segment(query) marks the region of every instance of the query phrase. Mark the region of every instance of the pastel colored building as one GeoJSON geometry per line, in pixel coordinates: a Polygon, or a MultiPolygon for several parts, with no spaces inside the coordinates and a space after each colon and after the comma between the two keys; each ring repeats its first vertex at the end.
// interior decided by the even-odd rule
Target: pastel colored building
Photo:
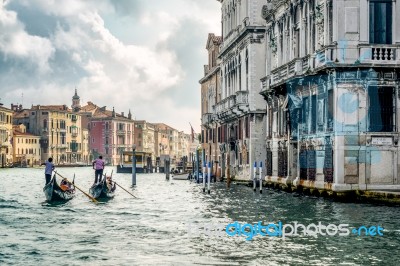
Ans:
{"type": "Polygon", "coordinates": [[[3,167],[11,166],[13,162],[12,136],[13,136],[12,122],[13,112],[12,110],[4,107],[0,103],[0,168],[5,168],[3,167]]]}
{"type": "Polygon", "coordinates": [[[13,164],[17,166],[30,166],[39,165],[42,163],[40,141],[41,137],[34,135],[30,133],[26,132],[26,127],[22,124],[18,125],[13,125],[13,164]]]}

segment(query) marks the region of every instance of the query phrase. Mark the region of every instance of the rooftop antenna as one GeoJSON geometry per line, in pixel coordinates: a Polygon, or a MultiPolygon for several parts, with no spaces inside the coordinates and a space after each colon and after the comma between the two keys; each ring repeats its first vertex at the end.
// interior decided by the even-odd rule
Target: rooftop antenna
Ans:
{"type": "Polygon", "coordinates": [[[21,95],[22,100],[22,104],[21,104],[23,107],[23,92],[21,95]]]}

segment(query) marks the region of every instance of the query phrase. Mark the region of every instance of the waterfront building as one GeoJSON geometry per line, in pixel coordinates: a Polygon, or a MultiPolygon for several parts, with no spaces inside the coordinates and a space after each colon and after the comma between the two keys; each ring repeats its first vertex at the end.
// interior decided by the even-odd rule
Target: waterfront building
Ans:
{"type": "Polygon", "coordinates": [[[112,111],[108,110],[104,107],[100,108],[90,102],[89,107],[82,107],[83,111],[87,110],[93,106],[92,114],[89,120],[89,147],[94,158],[102,155],[107,164],[117,165],[122,163],[122,155],[124,151],[132,151],[132,146],[134,143],[134,123],[130,110],[127,117],[125,117],[124,113],[118,114],[116,113],[114,107],[112,111]]]}
{"type": "MultiPolygon", "coordinates": [[[[222,129],[225,125],[218,122],[213,109],[217,103],[221,101],[221,80],[220,63],[218,58],[219,52],[219,47],[222,42],[222,37],[209,33],[207,41],[206,48],[208,52],[208,64],[204,66],[204,77],[199,82],[201,85],[201,113],[202,117],[201,124],[201,141],[205,161],[217,166],[219,162],[224,161],[222,157],[221,159],[220,145],[225,142],[222,129]]],[[[224,170],[224,163],[222,163],[222,167],[224,170]]]]}
{"type": "Polygon", "coordinates": [[[41,160],[44,161],[48,159],[46,158],[52,157],[55,164],[68,164],[82,162],[82,139],[81,116],[75,113],[65,105],[37,105],[27,109],[15,108],[15,112],[13,118],[14,125],[18,125],[23,124],[26,128],[26,132],[41,137],[40,141],[41,151],[41,160]]]}
{"type": "Polygon", "coordinates": [[[155,138],[155,126],[152,124],[144,120],[136,120],[134,121],[135,125],[135,138],[136,150],[139,152],[143,152],[143,153],[148,155],[148,158],[145,158],[145,159],[147,163],[146,165],[150,167],[155,163],[156,159],[156,155],[155,151],[156,147],[155,138]]]}
{"type": "Polygon", "coordinates": [[[13,135],[12,123],[13,111],[10,109],[3,107],[3,104],[0,103],[0,169],[12,165],[13,159],[12,139],[13,135]]]}
{"type": "Polygon", "coordinates": [[[262,79],[262,94],[266,101],[266,180],[286,186],[296,186],[337,191],[364,190],[400,190],[399,167],[399,132],[400,118],[399,114],[400,38],[400,2],[393,0],[360,0],[356,1],[328,0],[288,1],[268,0],[262,8],[262,16],[266,24],[266,73],[262,79]]]}
{"type": "Polygon", "coordinates": [[[186,158],[183,160],[189,160],[190,151],[191,135],[186,133],[182,131],[178,131],[178,137],[177,154],[177,158],[181,158],[179,159],[186,158]]]}
{"type": "Polygon", "coordinates": [[[249,0],[245,1],[229,0],[218,0],[222,5],[222,42],[219,49],[221,89],[220,94],[216,96],[218,101],[212,107],[213,119],[218,125],[216,137],[219,143],[221,162],[229,162],[230,174],[238,179],[248,180],[252,174],[252,164],[265,158],[266,153],[265,144],[265,102],[260,93],[260,79],[265,76],[265,21],[260,15],[265,0],[249,0]]]}
{"type": "Polygon", "coordinates": [[[177,133],[174,133],[175,129],[163,123],[154,123],[155,127],[156,136],[155,141],[156,139],[156,148],[158,145],[158,150],[160,157],[161,162],[164,160],[162,159],[167,157],[171,159],[171,164],[175,164],[176,162],[176,158],[174,148],[174,135],[177,133]]]}
{"type": "Polygon", "coordinates": [[[18,125],[13,125],[13,139],[12,143],[13,153],[13,165],[16,166],[26,167],[30,166],[39,165],[42,163],[41,156],[41,152],[40,141],[41,137],[26,132],[26,127],[22,124],[18,125]]]}

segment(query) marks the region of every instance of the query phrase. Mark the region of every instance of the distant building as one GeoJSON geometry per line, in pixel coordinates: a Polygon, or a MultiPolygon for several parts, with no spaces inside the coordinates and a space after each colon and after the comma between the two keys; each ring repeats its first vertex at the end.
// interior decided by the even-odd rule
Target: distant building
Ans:
{"type": "Polygon", "coordinates": [[[5,108],[1,103],[0,105],[0,167],[3,168],[12,165],[13,159],[12,139],[13,135],[12,122],[13,112],[11,109],[5,108]]]}
{"type": "Polygon", "coordinates": [[[16,125],[22,124],[26,126],[26,131],[36,136],[40,136],[41,156],[41,160],[43,161],[50,157],[52,157],[55,164],[69,164],[83,161],[82,150],[82,139],[81,116],[75,113],[65,105],[37,105],[27,109],[21,110],[14,113],[13,122],[16,125]]]}
{"type": "Polygon", "coordinates": [[[26,127],[22,124],[18,125],[13,125],[13,161],[14,165],[21,166],[30,166],[39,165],[42,163],[40,141],[41,137],[26,132],[26,127]]]}
{"type": "Polygon", "coordinates": [[[89,147],[94,158],[102,155],[106,163],[114,165],[120,164],[123,151],[131,151],[134,140],[134,121],[132,120],[132,116],[130,112],[126,118],[123,113],[117,114],[114,109],[111,111],[106,109],[106,107],[98,107],[92,103],[89,103],[88,106],[82,106],[81,113],[83,116],[90,108],[91,117],[88,118],[89,122],[89,147]]]}
{"type": "Polygon", "coordinates": [[[134,121],[135,125],[135,137],[136,151],[138,152],[142,152],[146,154],[150,154],[150,158],[144,158],[148,161],[146,165],[154,165],[154,164],[156,160],[156,155],[155,132],[155,126],[152,124],[143,120],[136,120],[134,121]]]}

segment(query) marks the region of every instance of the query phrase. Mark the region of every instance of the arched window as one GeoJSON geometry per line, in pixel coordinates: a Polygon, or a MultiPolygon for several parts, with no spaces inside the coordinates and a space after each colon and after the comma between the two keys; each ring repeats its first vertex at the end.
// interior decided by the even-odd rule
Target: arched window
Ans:
{"type": "Polygon", "coordinates": [[[43,128],[46,129],[48,128],[47,123],[47,119],[44,119],[43,122],[43,128]]]}

